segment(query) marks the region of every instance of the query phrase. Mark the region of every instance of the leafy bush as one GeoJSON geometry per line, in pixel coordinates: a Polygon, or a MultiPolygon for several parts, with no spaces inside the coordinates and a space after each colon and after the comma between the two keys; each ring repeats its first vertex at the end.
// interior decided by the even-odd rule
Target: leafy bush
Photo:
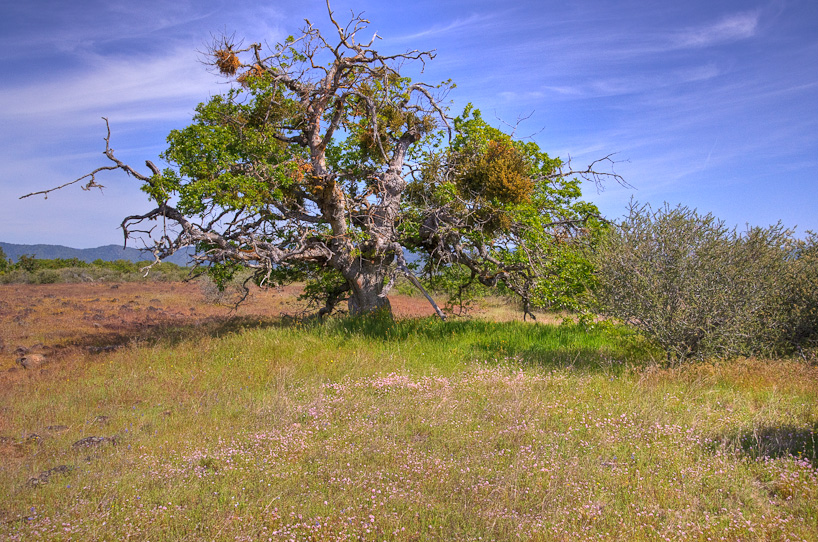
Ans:
{"type": "Polygon", "coordinates": [[[37,284],[51,284],[56,283],[60,281],[60,274],[56,270],[52,269],[39,269],[34,275],[33,282],[37,284]]]}
{"type": "Polygon", "coordinates": [[[39,269],[39,262],[34,255],[22,254],[18,259],[17,263],[15,264],[15,268],[20,269],[29,273],[32,273],[39,269]]]}
{"type": "Polygon", "coordinates": [[[648,206],[632,204],[627,218],[610,230],[593,256],[596,272],[595,296],[596,310],[601,314],[619,319],[635,327],[667,352],[668,359],[683,360],[692,356],[728,357],[757,354],[769,355],[786,353],[815,343],[818,293],[818,259],[815,236],[800,242],[779,224],[766,228],[751,228],[741,234],[710,214],[702,215],[684,206],[672,208],[667,205],[655,212],[648,206]]]}
{"type": "Polygon", "coordinates": [[[810,233],[806,239],[795,242],[785,277],[785,285],[781,305],[781,331],[783,340],[801,352],[807,348],[814,353],[818,347],[818,234],[810,233]]]}

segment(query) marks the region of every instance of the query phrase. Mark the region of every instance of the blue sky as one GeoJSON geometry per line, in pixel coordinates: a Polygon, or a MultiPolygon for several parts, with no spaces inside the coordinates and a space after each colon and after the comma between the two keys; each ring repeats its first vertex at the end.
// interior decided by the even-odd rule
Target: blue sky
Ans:
{"type": "MultiPolygon", "coordinates": [[[[332,2],[337,18],[344,20],[352,10],[365,13],[382,52],[435,49],[438,56],[415,78],[434,83],[451,77],[458,86],[450,95],[455,113],[471,101],[490,119],[514,123],[518,117],[528,117],[516,133],[532,137],[546,151],[581,166],[610,153],[616,153],[616,169],[634,188],[608,185],[602,193],[586,186],[586,198],[598,204],[606,217],[621,217],[631,197],[656,205],[682,203],[716,215],[732,225],[766,225],[780,221],[801,231],[818,229],[818,4],[813,0],[663,2],[640,0],[539,1],[423,0],[401,3],[370,0],[332,2]]],[[[0,55],[4,69],[0,84],[0,240],[13,243],[52,243],[82,248],[121,242],[121,218],[151,208],[135,181],[117,173],[100,179],[106,190],[85,193],[75,186],[44,198],[17,199],[21,194],[67,182],[103,164],[104,115],[110,119],[113,147],[120,158],[136,166],[158,158],[169,130],[187,125],[196,104],[227,89],[226,80],[206,71],[201,54],[212,37],[226,32],[246,40],[274,43],[298,31],[305,18],[328,30],[325,3],[316,0],[284,1],[31,0],[27,2],[0,2],[0,55]]]]}

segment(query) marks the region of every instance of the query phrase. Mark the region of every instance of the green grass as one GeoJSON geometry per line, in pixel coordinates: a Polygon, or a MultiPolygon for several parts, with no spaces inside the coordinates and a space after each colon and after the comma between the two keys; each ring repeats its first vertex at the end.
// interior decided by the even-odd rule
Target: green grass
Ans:
{"type": "Polygon", "coordinates": [[[661,369],[651,361],[652,351],[619,329],[467,321],[345,319],[310,325],[245,321],[229,332],[205,327],[168,330],[166,339],[88,358],[87,363],[22,382],[1,392],[8,459],[0,468],[0,538],[11,540],[385,540],[812,540],[818,530],[818,475],[815,444],[818,418],[818,369],[801,362],[752,360],[661,369]],[[76,448],[71,445],[88,435],[116,438],[94,447],[76,448]],[[51,472],[47,483],[31,484],[30,479],[63,464],[71,468],[51,472]]]}

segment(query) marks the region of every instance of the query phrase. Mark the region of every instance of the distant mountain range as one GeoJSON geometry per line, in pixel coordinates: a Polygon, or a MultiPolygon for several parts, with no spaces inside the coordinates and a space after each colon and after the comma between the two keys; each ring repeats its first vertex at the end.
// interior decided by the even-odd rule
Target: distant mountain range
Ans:
{"type": "MultiPolygon", "coordinates": [[[[59,258],[66,259],[75,258],[88,263],[98,259],[106,261],[125,260],[134,262],[152,260],[153,256],[150,252],[131,248],[124,248],[118,245],[109,245],[87,249],[79,249],[58,245],[49,245],[45,244],[27,245],[0,242],[0,246],[8,258],[15,262],[23,255],[30,255],[40,259],[55,259],[59,258]]],[[[163,260],[179,265],[186,266],[194,249],[188,247],[180,250],[170,257],[163,260]]]]}
{"type": "MultiPolygon", "coordinates": [[[[31,245],[7,243],[0,241],[0,246],[8,258],[15,262],[23,255],[33,256],[40,259],[55,259],[59,258],[66,259],[75,258],[88,263],[98,259],[105,261],[126,260],[134,262],[153,260],[152,254],[148,251],[131,248],[124,248],[118,245],[108,245],[87,249],[77,249],[59,245],[37,244],[31,245]]],[[[187,266],[194,251],[192,247],[185,247],[164,260],[182,266],[187,266]]],[[[420,261],[420,255],[404,249],[404,254],[408,263],[414,263],[420,261]]]]}

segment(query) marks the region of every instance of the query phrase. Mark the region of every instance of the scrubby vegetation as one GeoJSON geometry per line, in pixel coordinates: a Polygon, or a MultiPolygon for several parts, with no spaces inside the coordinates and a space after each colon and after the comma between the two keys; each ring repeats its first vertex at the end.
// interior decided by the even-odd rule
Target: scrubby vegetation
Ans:
{"type": "Polygon", "coordinates": [[[190,269],[166,262],[154,267],[147,273],[144,268],[152,262],[133,262],[126,260],[104,261],[99,259],[89,263],[76,258],[39,259],[30,255],[22,255],[15,264],[0,255],[0,284],[18,283],[41,284],[87,282],[125,282],[145,280],[158,281],[179,281],[188,277],[190,269]]]}
{"type": "Polygon", "coordinates": [[[713,357],[729,358],[744,355],[813,355],[818,344],[818,236],[811,234],[801,240],[780,225],[764,228],[754,227],[742,232],[730,228],[710,214],[702,215],[684,206],[665,206],[655,211],[648,206],[632,205],[629,216],[611,229],[594,254],[596,310],[633,326],[667,352],[669,360],[713,357]]]}

